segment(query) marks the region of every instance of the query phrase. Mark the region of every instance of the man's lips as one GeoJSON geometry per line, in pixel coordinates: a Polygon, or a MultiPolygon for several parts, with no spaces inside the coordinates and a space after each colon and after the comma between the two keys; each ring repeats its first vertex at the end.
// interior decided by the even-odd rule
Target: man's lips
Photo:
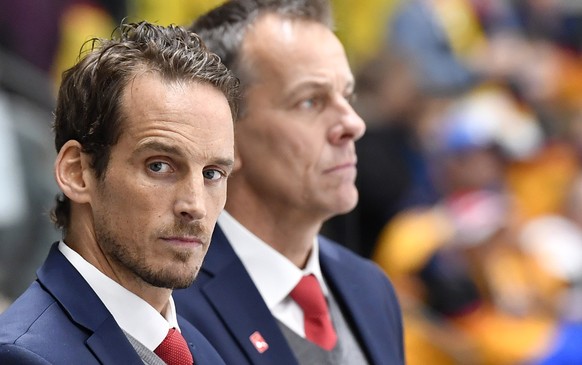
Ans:
{"type": "Polygon", "coordinates": [[[184,245],[190,245],[192,246],[197,245],[201,245],[203,244],[202,240],[196,237],[186,236],[171,236],[167,237],[161,237],[161,239],[165,241],[173,244],[184,245]]]}
{"type": "Polygon", "coordinates": [[[332,173],[337,171],[341,171],[345,169],[355,169],[356,167],[356,163],[354,162],[345,162],[347,163],[340,164],[324,170],[324,173],[332,173]]]}

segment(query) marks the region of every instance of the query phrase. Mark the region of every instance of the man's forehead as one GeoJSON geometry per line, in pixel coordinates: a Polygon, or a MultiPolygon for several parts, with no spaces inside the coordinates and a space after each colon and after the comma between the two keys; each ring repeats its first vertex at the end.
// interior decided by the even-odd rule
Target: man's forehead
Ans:
{"type": "Polygon", "coordinates": [[[243,41],[241,51],[241,60],[246,61],[255,61],[255,63],[286,63],[290,66],[300,66],[289,62],[299,59],[313,62],[318,61],[325,62],[327,57],[332,57],[334,61],[341,61],[347,63],[347,57],[342,44],[332,31],[323,24],[313,21],[295,19],[293,20],[272,15],[260,18],[253,28],[247,33],[243,41]]]}
{"type": "MultiPolygon", "coordinates": [[[[311,30],[319,28],[333,34],[333,32],[326,26],[314,20],[297,18],[292,18],[284,17],[280,15],[272,13],[268,13],[259,16],[252,26],[250,26],[245,35],[245,42],[249,42],[259,46],[266,43],[275,42],[288,47],[290,43],[293,43],[297,41],[296,37],[305,33],[310,33],[311,30]]],[[[286,47],[277,47],[281,49],[286,47]]]]}

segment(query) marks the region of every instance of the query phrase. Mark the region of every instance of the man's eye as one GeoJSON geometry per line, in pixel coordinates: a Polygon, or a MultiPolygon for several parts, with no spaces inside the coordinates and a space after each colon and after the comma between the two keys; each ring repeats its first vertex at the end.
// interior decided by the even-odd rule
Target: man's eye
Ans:
{"type": "Polygon", "coordinates": [[[211,169],[203,171],[203,175],[205,179],[212,180],[217,180],[223,177],[224,175],[225,174],[220,171],[215,169],[211,169]]]}
{"type": "Polygon", "coordinates": [[[323,101],[323,97],[315,96],[317,97],[313,97],[306,99],[302,100],[299,104],[299,108],[308,110],[318,108],[322,105],[323,101]]]}
{"type": "Polygon", "coordinates": [[[148,167],[151,171],[158,173],[165,173],[171,171],[171,168],[169,164],[164,162],[157,161],[149,164],[148,167]]]}
{"type": "Polygon", "coordinates": [[[312,97],[311,99],[308,99],[301,101],[300,106],[303,109],[310,109],[314,107],[315,105],[315,101],[312,97]]]}

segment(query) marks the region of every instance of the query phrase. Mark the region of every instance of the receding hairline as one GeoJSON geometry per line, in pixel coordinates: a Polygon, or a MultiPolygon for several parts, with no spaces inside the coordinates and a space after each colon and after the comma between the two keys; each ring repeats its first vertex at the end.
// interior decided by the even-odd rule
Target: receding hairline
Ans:
{"type": "MultiPolygon", "coordinates": [[[[261,64],[266,61],[265,57],[271,57],[271,46],[275,43],[279,43],[281,37],[284,37],[285,30],[280,31],[263,31],[266,29],[257,29],[268,25],[269,22],[276,26],[294,28],[296,29],[307,25],[320,28],[337,38],[332,29],[325,24],[315,19],[303,17],[289,16],[272,11],[263,11],[247,29],[244,35],[238,52],[237,67],[239,71],[238,77],[245,80],[247,87],[261,72],[254,71],[259,69],[261,64]]],[[[338,44],[344,49],[338,38],[338,44]]]]}

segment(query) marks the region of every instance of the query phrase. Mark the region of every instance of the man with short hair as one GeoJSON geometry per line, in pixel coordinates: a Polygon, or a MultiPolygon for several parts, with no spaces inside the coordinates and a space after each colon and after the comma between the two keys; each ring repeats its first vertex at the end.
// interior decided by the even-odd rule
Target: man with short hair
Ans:
{"type": "Polygon", "coordinates": [[[210,249],[195,285],[175,293],[178,312],[200,329],[228,363],[240,365],[251,364],[404,364],[401,314],[394,290],[384,273],[373,263],[318,235],[323,222],[333,216],[350,211],[357,204],[355,141],[364,134],[365,124],[349,104],[353,96],[354,80],[343,47],[331,29],[331,12],[326,0],[231,0],[198,19],[191,28],[201,36],[210,49],[217,53],[241,81],[243,97],[235,134],[235,168],[229,183],[226,210],[219,218],[210,249]]]}
{"type": "Polygon", "coordinates": [[[110,40],[93,39],[91,50],[73,67],[65,72],[59,92],[54,124],[55,142],[58,153],[54,167],[55,178],[62,192],[53,213],[53,220],[63,231],[63,239],[53,245],[45,262],[38,272],[38,280],[0,316],[0,364],[222,364],[222,359],[196,328],[177,316],[171,295],[173,289],[187,287],[195,278],[208,248],[216,220],[225,203],[226,183],[234,162],[234,142],[233,121],[237,111],[238,81],[213,53],[208,51],[198,36],[180,27],[163,27],[142,22],[121,25],[117,37],[110,40]]]}

